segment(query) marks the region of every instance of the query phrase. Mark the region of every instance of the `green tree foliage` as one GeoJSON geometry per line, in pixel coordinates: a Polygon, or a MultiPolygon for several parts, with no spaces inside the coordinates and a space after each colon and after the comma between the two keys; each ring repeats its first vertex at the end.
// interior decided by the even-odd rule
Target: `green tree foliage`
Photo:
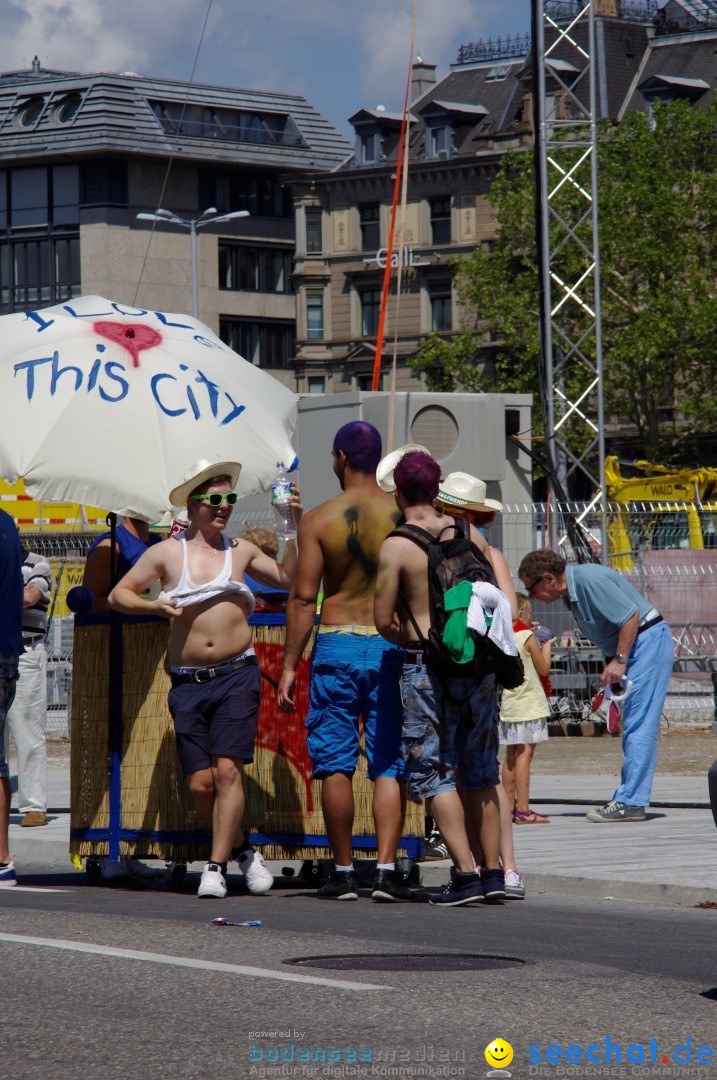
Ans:
{"type": "MultiPolygon", "coordinates": [[[[644,457],[654,460],[676,459],[690,436],[714,430],[717,414],[717,99],[707,110],[679,102],[664,106],[656,103],[652,122],[646,113],[633,113],[619,126],[606,125],[601,131],[598,156],[605,412],[607,418],[626,418],[638,429],[644,457]]],[[[463,325],[452,341],[433,335],[424,340],[412,366],[426,371],[429,388],[529,392],[538,397],[539,307],[532,152],[507,154],[489,196],[498,228],[492,251],[477,248],[469,260],[453,260],[463,325]]],[[[565,241],[565,231],[557,218],[551,224],[553,249],[559,248],[557,271],[564,281],[578,280],[590,249],[590,214],[582,216],[580,184],[563,184],[557,204],[560,217],[575,223],[578,243],[565,241]]],[[[561,313],[574,342],[588,323],[578,304],[567,303],[561,313]]],[[[569,355],[560,374],[569,397],[572,381],[586,385],[569,355]]],[[[594,340],[589,332],[580,346],[588,361],[594,359],[594,340]]],[[[593,302],[588,285],[582,299],[593,302]]]]}

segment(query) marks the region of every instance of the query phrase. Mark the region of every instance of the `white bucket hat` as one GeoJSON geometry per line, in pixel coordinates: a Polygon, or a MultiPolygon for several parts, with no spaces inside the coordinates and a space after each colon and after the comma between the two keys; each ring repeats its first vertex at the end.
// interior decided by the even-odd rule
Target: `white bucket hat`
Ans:
{"type": "Polygon", "coordinates": [[[383,492],[391,493],[395,492],[394,471],[397,465],[404,455],[410,452],[418,451],[426,453],[430,453],[425,446],[418,444],[407,444],[387,454],[379,463],[376,472],[376,481],[383,492]]]}
{"type": "Polygon", "coordinates": [[[437,500],[448,508],[452,507],[471,509],[485,512],[502,511],[504,505],[496,500],[486,498],[486,484],[481,480],[469,474],[461,472],[452,472],[440,483],[437,500]]]}
{"type": "Polygon", "coordinates": [[[232,487],[236,486],[241,470],[241,464],[233,461],[211,461],[207,459],[200,459],[191,466],[184,476],[184,482],[171,490],[169,494],[169,501],[173,507],[186,507],[189,494],[203,483],[219,476],[229,476],[232,487]]]}

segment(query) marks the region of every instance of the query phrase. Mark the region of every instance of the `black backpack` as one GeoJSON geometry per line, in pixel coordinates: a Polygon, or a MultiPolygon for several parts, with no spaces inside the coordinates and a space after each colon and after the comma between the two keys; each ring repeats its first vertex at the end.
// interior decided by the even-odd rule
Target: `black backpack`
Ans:
{"type": "Polygon", "coordinates": [[[436,536],[417,526],[405,523],[388,535],[410,539],[426,553],[428,562],[428,584],[431,615],[431,627],[427,639],[423,636],[403,596],[401,602],[423,648],[427,664],[441,674],[451,677],[464,677],[474,675],[478,681],[488,674],[495,674],[497,682],[507,689],[517,688],[524,680],[524,670],[520,657],[508,655],[486,636],[475,635],[475,658],[466,664],[456,664],[443,644],[443,631],[447,619],[443,599],[446,591],[463,581],[497,583],[491,564],[470,538],[470,531],[465,519],[457,517],[452,526],[447,526],[436,536]],[[453,536],[444,539],[444,534],[453,531],[453,536]]]}

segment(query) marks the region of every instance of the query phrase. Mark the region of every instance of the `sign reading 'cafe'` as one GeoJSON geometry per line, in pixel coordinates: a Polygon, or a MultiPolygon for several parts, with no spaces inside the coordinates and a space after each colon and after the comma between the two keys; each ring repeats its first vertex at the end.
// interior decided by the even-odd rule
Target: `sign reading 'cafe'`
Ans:
{"type": "MultiPolygon", "coordinates": [[[[402,257],[401,262],[404,267],[414,267],[432,265],[430,260],[416,258],[414,249],[408,246],[404,246],[402,250],[402,257]]],[[[386,268],[388,251],[387,247],[381,247],[377,252],[375,256],[363,259],[366,264],[375,264],[382,269],[386,268]]],[[[396,269],[399,265],[399,251],[393,250],[391,258],[391,267],[396,269]]]]}

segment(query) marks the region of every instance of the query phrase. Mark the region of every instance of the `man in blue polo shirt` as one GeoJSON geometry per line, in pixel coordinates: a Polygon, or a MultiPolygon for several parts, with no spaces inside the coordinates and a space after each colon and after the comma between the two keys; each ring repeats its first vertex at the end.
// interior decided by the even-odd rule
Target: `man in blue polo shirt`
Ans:
{"type": "Polygon", "coordinates": [[[9,815],[11,795],[8,766],[5,755],[4,732],[6,715],[14,699],[18,672],[18,658],[23,652],[22,624],[23,608],[23,586],[21,545],[15,524],[11,516],[0,509],[0,887],[16,885],[15,869],[9,853],[8,842],[9,815]]]}
{"type": "Polygon", "coordinates": [[[644,821],[656,765],[660,719],[673,668],[674,646],[669,628],[659,613],[617,572],[596,564],[570,565],[553,551],[541,550],[527,554],[520,564],[519,576],[529,596],[548,604],[562,597],[585,636],[604,651],[606,661],[600,680],[606,685],[618,683],[627,677],[633,685],[625,701],[623,717],[623,762],[620,785],[609,803],[587,813],[587,820],[594,822],[644,821]]]}

